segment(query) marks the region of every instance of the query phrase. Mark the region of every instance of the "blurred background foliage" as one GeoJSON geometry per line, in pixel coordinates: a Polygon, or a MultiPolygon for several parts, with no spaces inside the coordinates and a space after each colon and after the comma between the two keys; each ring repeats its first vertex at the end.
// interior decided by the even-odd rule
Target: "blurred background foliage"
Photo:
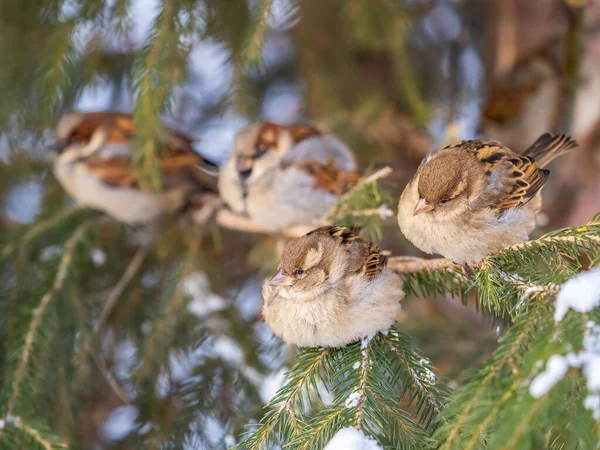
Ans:
{"type": "MultiPolygon", "coordinates": [[[[354,150],[363,167],[387,164],[395,170],[386,182],[392,206],[423,156],[449,142],[484,135],[522,151],[544,131],[571,132],[582,145],[553,168],[537,233],[587,222],[600,205],[600,2],[567,0],[333,0],[326,2],[306,0],[51,0],[4,0],[0,2],[0,152],[1,240],[8,244],[24,233],[19,228],[70,206],[70,202],[49,171],[46,145],[59,115],[69,109],[133,111],[140,126],[140,167],[153,167],[155,152],[152,142],[161,120],[197,139],[196,151],[219,163],[229,154],[236,129],[260,118],[282,123],[311,122],[336,134],[354,150]]],[[[295,354],[274,338],[260,318],[260,281],[276,265],[278,241],[272,237],[234,232],[212,226],[202,229],[164,225],[159,233],[102,222],[74,246],[67,281],[41,326],[40,347],[35,351],[35,375],[17,397],[23,415],[36,417],[77,449],[224,448],[236,444],[245,424],[260,420],[262,408],[282,382],[282,368],[293,364],[295,354]],[[137,259],[139,266],[111,309],[106,306],[127,267],[137,259]]],[[[468,298],[466,308],[453,298],[407,298],[399,326],[456,387],[463,382],[465,372],[489,357],[505,324],[476,312],[468,298]]],[[[50,232],[26,235],[27,246],[12,249],[2,257],[0,380],[4,387],[19,355],[23,328],[29,321],[20,313],[39,304],[39,289],[47,289],[67,251],[61,246],[76,229],[75,213],[63,217],[50,232]]],[[[419,255],[402,237],[393,218],[383,223],[381,247],[397,255],[419,255]]]]}

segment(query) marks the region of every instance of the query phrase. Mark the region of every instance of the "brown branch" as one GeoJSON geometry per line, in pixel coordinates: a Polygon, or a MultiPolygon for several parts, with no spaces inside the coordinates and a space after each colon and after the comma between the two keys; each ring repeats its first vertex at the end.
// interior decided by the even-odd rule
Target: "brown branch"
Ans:
{"type": "Polygon", "coordinates": [[[123,390],[119,385],[113,376],[100,358],[96,354],[91,354],[93,360],[108,385],[113,391],[119,400],[124,404],[128,405],[133,403],[127,394],[123,390]]]}
{"type": "Polygon", "coordinates": [[[445,269],[459,269],[464,272],[463,267],[449,259],[443,258],[428,259],[415,257],[395,256],[388,259],[387,267],[399,273],[412,273],[426,270],[431,271],[445,269]]]}
{"type": "Polygon", "coordinates": [[[119,299],[128,285],[140,269],[150,249],[150,245],[146,245],[139,248],[130,262],[122,276],[110,292],[106,301],[100,317],[95,327],[92,335],[92,339],[99,334],[106,321],[116,305],[119,299]]]}
{"type": "Polygon", "coordinates": [[[585,13],[587,1],[577,0],[566,0],[565,3],[567,9],[568,27],[565,39],[565,50],[561,82],[561,89],[560,98],[558,103],[557,126],[558,130],[564,133],[570,133],[572,130],[572,125],[575,106],[576,95],[579,83],[579,75],[581,66],[583,59],[583,49],[585,25],[585,13]]]}
{"type": "Polygon", "coordinates": [[[216,215],[216,220],[219,225],[225,228],[237,231],[260,234],[267,234],[278,235],[290,238],[298,237],[304,235],[318,226],[318,224],[312,225],[296,225],[280,231],[278,232],[267,230],[253,222],[249,217],[237,214],[228,209],[225,208],[218,211],[216,215]]]}

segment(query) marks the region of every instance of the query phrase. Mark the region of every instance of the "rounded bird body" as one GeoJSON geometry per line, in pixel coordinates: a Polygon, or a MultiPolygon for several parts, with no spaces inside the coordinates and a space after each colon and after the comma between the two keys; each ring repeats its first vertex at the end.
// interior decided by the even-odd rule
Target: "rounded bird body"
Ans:
{"type": "Polygon", "coordinates": [[[275,334],[283,338],[286,342],[300,346],[340,347],[364,337],[387,329],[392,326],[400,309],[400,302],[404,296],[401,279],[397,274],[385,267],[385,259],[379,252],[376,246],[362,241],[350,230],[344,227],[326,227],[317,229],[305,236],[291,240],[285,247],[275,276],[263,283],[263,316],[275,334]]]}
{"type": "Polygon", "coordinates": [[[350,150],[338,139],[313,127],[301,125],[282,126],[267,122],[260,122],[248,126],[237,134],[233,152],[222,168],[219,178],[219,193],[233,211],[248,215],[252,221],[267,230],[276,231],[292,225],[312,223],[322,218],[336,203],[348,184],[358,178],[356,163],[350,150]]]}
{"type": "Polygon", "coordinates": [[[138,186],[132,163],[133,143],[137,129],[132,117],[126,114],[103,112],[82,113],[73,112],[64,115],[56,129],[57,139],[56,153],[53,163],[55,176],[67,192],[79,206],[96,208],[124,223],[132,224],[152,222],[162,216],[173,214],[182,209],[193,196],[216,192],[217,174],[216,166],[205,160],[193,150],[190,139],[166,128],[157,143],[162,146],[158,160],[162,189],[158,192],[144,191],[138,186]]]}
{"type": "Polygon", "coordinates": [[[536,216],[542,206],[541,190],[550,172],[542,168],[556,156],[576,146],[575,141],[565,135],[555,136],[545,133],[521,156],[496,141],[478,140],[458,142],[427,158],[421,165],[401,196],[398,209],[398,223],[403,234],[417,247],[428,254],[436,253],[462,264],[474,263],[509,246],[525,241],[535,227],[536,216]]]}

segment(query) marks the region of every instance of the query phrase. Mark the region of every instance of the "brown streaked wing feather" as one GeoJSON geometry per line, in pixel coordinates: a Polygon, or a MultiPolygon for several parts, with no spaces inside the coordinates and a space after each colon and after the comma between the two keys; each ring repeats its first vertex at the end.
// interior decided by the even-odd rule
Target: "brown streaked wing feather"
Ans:
{"type": "Polygon", "coordinates": [[[315,180],[315,185],[320,189],[334,194],[339,195],[346,191],[349,185],[353,184],[360,178],[360,174],[355,171],[339,171],[332,159],[329,162],[325,164],[313,161],[308,161],[298,165],[313,176],[315,180]]]}
{"type": "MultiPolygon", "coordinates": [[[[171,129],[165,128],[166,137],[161,142],[165,147],[159,156],[159,165],[163,178],[179,172],[188,172],[202,186],[210,190],[216,190],[218,169],[216,165],[206,160],[191,148],[192,139],[171,129]]],[[[133,142],[137,128],[131,115],[116,113],[87,113],[81,124],[74,132],[81,138],[89,140],[98,127],[105,126],[109,134],[109,141],[114,143],[133,142]]],[[[122,158],[112,158],[108,159],[92,156],[85,161],[88,170],[95,176],[107,184],[118,187],[132,187],[137,185],[137,181],[133,172],[130,159],[122,158]]]]}
{"type": "Polygon", "coordinates": [[[322,135],[322,131],[315,127],[306,125],[295,124],[288,127],[290,131],[294,143],[297,143],[301,141],[310,137],[318,136],[322,135]]]}
{"type": "Polygon", "coordinates": [[[327,226],[323,227],[320,227],[306,234],[311,235],[321,234],[328,235],[334,238],[339,239],[341,244],[348,248],[352,245],[355,241],[360,240],[359,236],[362,230],[362,227],[353,227],[351,228],[343,226],[327,226]]]}
{"type": "Polygon", "coordinates": [[[105,159],[96,157],[89,157],[85,162],[87,170],[98,179],[109,185],[117,187],[132,187],[136,185],[136,181],[133,175],[129,160],[118,158],[105,159]]]}
{"type": "Polygon", "coordinates": [[[519,157],[512,157],[506,161],[512,165],[513,169],[508,175],[507,183],[513,186],[509,192],[495,208],[500,212],[506,211],[506,210],[524,205],[530,201],[541,189],[545,183],[549,174],[548,170],[539,169],[533,159],[525,156],[519,157]]]}
{"type": "Polygon", "coordinates": [[[381,254],[378,246],[371,243],[368,248],[369,252],[365,261],[364,269],[365,271],[365,275],[370,279],[374,279],[378,277],[387,264],[387,257],[381,254]]]}
{"type": "Polygon", "coordinates": [[[359,235],[363,228],[358,227],[350,228],[342,226],[331,226],[329,227],[320,227],[308,233],[308,235],[320,234],[324,234],[340,240],[340,244],[344,246],[350,255],[351,261],[348,268],[352,273],[364,273],[367,278],[372,279],[377,278],[387,263],[387,258],[381,254],[377,245],[372,243],[368,243],[360,239],[359,235]]]}
{"type": "Polygon", "coordinates": [[[474,146],[472,149],[478,159],[482,164],[484,170],[487,174],[491,174],[494,169],[508,157],[512,156],[512,152],[497,141],[485,141],[477,141],[478,145],[474,146]]]}

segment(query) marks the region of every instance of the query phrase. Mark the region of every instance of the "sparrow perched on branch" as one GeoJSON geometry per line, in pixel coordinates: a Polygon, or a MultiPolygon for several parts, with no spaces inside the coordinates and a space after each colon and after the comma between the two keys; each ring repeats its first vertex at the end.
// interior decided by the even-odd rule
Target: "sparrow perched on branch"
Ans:
{"type": "Polygon", "coordinates": [[[551,160],[578,145],[573,139],[564,135],[555,136],[547,133],[543,135],[520,156],[496,141],[480,140],[460,141],[425,159],[403,192],[399,202],[398,221],[401,231],[415,246],[427,253],[437,253],[458,263],[466,264],[480,261],[504,248],[527,240],[530,232],[535,228],[535,218],[541,207],[541,190],[550,172],[543,169],[551,160]]]}
{"type": "Polygon", "coordinates": [[[283,126],[268,122],[258,122],[243,128],[236,136],[233,152],[222,168],[219,178],[219,192],[222,198],[235,213],[248,215],[253,222],[269,231],[276,231],[292,225],[310,224],[324,216],[346,190],[348,185],[359,178],[354,157],[350,150],[338,139],[313,127],[302,125],[283,126]]]}
{"type": "Polygon", "coordinates": [[[160,173],[162,184],[161,192],[148,192],[140,189],[132,166],[133,142],[138,128],[130,115],[110,112],[71,112],[61,117],[56,130],[57,139],[53,164],[54,173],[68,194],[81,206],[97,208],[123,223],[133,224],[149,222],[162,216],[176,213],[189,204],[203,203],[208,192],[216,192],[218,171],[215,165],[207,161],[193,150],[190,139],[165,127],[158,140],[160,173]]]}
{"type": "Polygon", "coordinates": [[[358,339],[389,328],[400,311],[400,302],[404,296],[401,279],[396,273],[386,268],[386,260],[376,245],[362,241],[355,232],[346,227],[334,226],[315,229],[306,235],[289,241],[283,250],[276,275],[263,283],[263,316],[275,334],[282,337],[284,341],[301,346],[341,347],[358,339]]]}

